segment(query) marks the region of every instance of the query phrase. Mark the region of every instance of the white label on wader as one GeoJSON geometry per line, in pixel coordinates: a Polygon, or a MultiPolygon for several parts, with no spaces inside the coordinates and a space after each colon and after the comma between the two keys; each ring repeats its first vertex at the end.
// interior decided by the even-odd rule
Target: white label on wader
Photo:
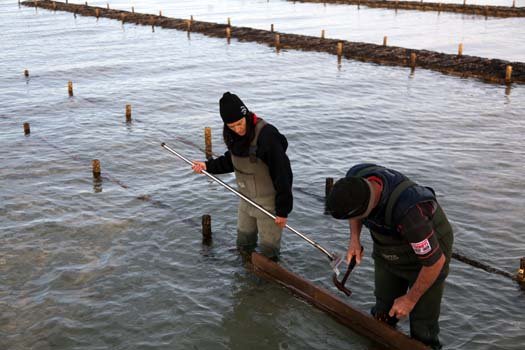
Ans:
{"type": "Polygon", "coordinates": [[[429,242],[428,239],[426,239],[422,241],[417,243],[411,243],[411,245],[415,253],[419,255],[424,255],[431,251],[431,247],[429,242]]]}

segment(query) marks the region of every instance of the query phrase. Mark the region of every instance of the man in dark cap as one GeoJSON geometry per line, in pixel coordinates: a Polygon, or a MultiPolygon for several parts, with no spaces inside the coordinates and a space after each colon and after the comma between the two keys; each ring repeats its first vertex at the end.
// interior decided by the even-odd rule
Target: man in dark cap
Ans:
{"type": "Polygon", "coordinates": [[[219,102],[221,117],[224,123],[223,136],[227,149],[224,155],[204,162],[194,161],[193,169],[196,173],[204,170],[214,174],[218,174],[234,172],[239,191],[265,208],[276,216],[275,221],[246,202],[241,200],[238,208],[237,245],[242,252],[250,252],[258,244],[261,253],[272,259],[277,260],[280,252],[280,245],[282,230],[286,224],[288,215],[291,211],[293,206],[292,183],[293,176],[289,160],[285,152],[288,146],[286,138],[272,125],[248,110],[246,106],[236,94],[225,92],[219,102]]]}
{"type": "Polygon", "coordinates": [[[349,220],[350,230],[350,240],[347,256],[347,262],[355,256],[357,263],[361,262],[363,252],[360,241],[361,230],[363,225],[369,229],[373,239],[373,254],[375,273],[375,288],[376,304],[372,310],[373,316],[393,326],[402,318],[410,316],[410,332],[412,337],[436,349],[440,349],[438,320],[445,279],[448,274],[452,251],[453,235],[451,227],[431,188],[418,185],[397,171],[373,164],[358,164],[350,169],[345,177],[336,182],[327,200],[327,207],[334,218],[349,220]]]}

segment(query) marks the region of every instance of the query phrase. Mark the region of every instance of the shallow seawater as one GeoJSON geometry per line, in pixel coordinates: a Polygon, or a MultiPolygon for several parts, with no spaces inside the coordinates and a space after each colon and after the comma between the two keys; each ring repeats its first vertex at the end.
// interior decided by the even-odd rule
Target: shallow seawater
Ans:
{"type": "MultiPolygon", "coordinates": [[[[242,43],[175,31],[85,17],[18,6],[17,2],[1,1],[0,6],[1,53],[0,88],[0,254],[0,349],[327,349],[369,349],[370,343],[280,287],[250,275],[234,249],[237,199],[202,176],[192,174],[188,167],[159,146],[163,141],[192,159],[203,159],[203,127],[212,127],[214,154],[224,152],[217,101],[225,90],[237,93],[250,109],[279,128],[287,136],[294,177],[294,208],[288,223],[329,249],[343,252],[348,242],[348,226],[323,214],[324,178],[342,176],[355,162],[372,161],[398,169],[417,181],[434,188],[455,230],[455,249],[465,255],[514,274],[525,251],[523,240],[524,183],[525,86],[503,86],[431,72],[344,60],[322,53],[280,51],[253,43],[242,43]],[[211,214],[214,239],[210,247],[201,244],[201,215],[211,214]],[[92,180],[91,160],[101,160],[103,181],[92,180]],[[132,124],[125,123],[125,104],[132,104],[132,124]],[[30,122],[32,134],[24,136],[22,123],[30,122]],[[74,97],[67,95],[67,81],[74,83],[74,97]]],[[[447,349],[522,349],[525,342],[524,294],[514,282],[453,260],[443,302],[440,336],[447,349]]],[[[134,3],[136,11],[161,9],[166,16],[217,21],[231,17],[234,25],[266,27],[277,8],[290,25],[286,32],[305,33],[313,18],[331,17],[301,3],[255,1],[143,2],[134,3]]],[[[282,265],[335,293],[327,258],[289,231],[283,235],[282,265]]],[[[366,258],[351,276],[352,304],[366,313],[373,304],[373,274],[370,236],[363,232],[366,258]]],[[[509,51],[485,48],[487,55],[500,58],[525,56],[518,46],[508,45],[509,51]]],[[[440,18],[453,18],[458,27],[489,20],[442,14],[440,18]]],[[[503,46],[513,36],[496,28],[487,37],[503,46]]],[[[410,38],[410,25],[419,15],[412,11],[403,33],[410,38]]],[[[359,16],[374,16],[377,10],[360,9],[359,16]]],[[[335,16],[330,23],[334,29],[345,24],[335,16]]],[[[500,22],[512,30],[513,19],[500,22]]],[[[220,178],[233,185],[232,174],[220,178]]],[[[400,326],[405,333],[409,326],[405,320],[400,326]]],[[[133,4],[118,2],[123,9],[133,4]]]]}

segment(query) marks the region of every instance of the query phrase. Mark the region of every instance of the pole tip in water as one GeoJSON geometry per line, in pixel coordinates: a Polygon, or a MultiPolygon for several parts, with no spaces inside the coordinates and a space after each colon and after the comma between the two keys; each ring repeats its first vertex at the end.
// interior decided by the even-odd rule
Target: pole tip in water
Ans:
{"type": "Polygon", "coordinates": [[[164,147],[166,145],[163,141],[161,144],[161,147],[164,147]]]}

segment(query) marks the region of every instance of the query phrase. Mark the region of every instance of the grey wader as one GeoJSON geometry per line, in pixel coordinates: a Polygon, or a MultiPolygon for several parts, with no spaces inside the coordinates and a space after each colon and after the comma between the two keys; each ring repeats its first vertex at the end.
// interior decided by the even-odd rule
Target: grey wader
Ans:
{"type": "MultiPolygon", "coordinates": [[[[231,156],[239,192],[245,195],[275,215],[275,198],[276,192],[270,175],[268,166],[260,159],[256,157],[257,141],[262,128],[267,124],[264,120],[260,118],[255,126],[255,136],[251,143],[248,157],[231,156]]],[[[258,240],[258,233],[260,238],[258,246],[262,254],[273,259],[277,259],[279,255],[282,230],[279,226],[275,224],[274,220],[246,202],[241,199],[238,209],[237,238],[237,245],[241,251],[251,251],[257,246],[258,240]]]]}

